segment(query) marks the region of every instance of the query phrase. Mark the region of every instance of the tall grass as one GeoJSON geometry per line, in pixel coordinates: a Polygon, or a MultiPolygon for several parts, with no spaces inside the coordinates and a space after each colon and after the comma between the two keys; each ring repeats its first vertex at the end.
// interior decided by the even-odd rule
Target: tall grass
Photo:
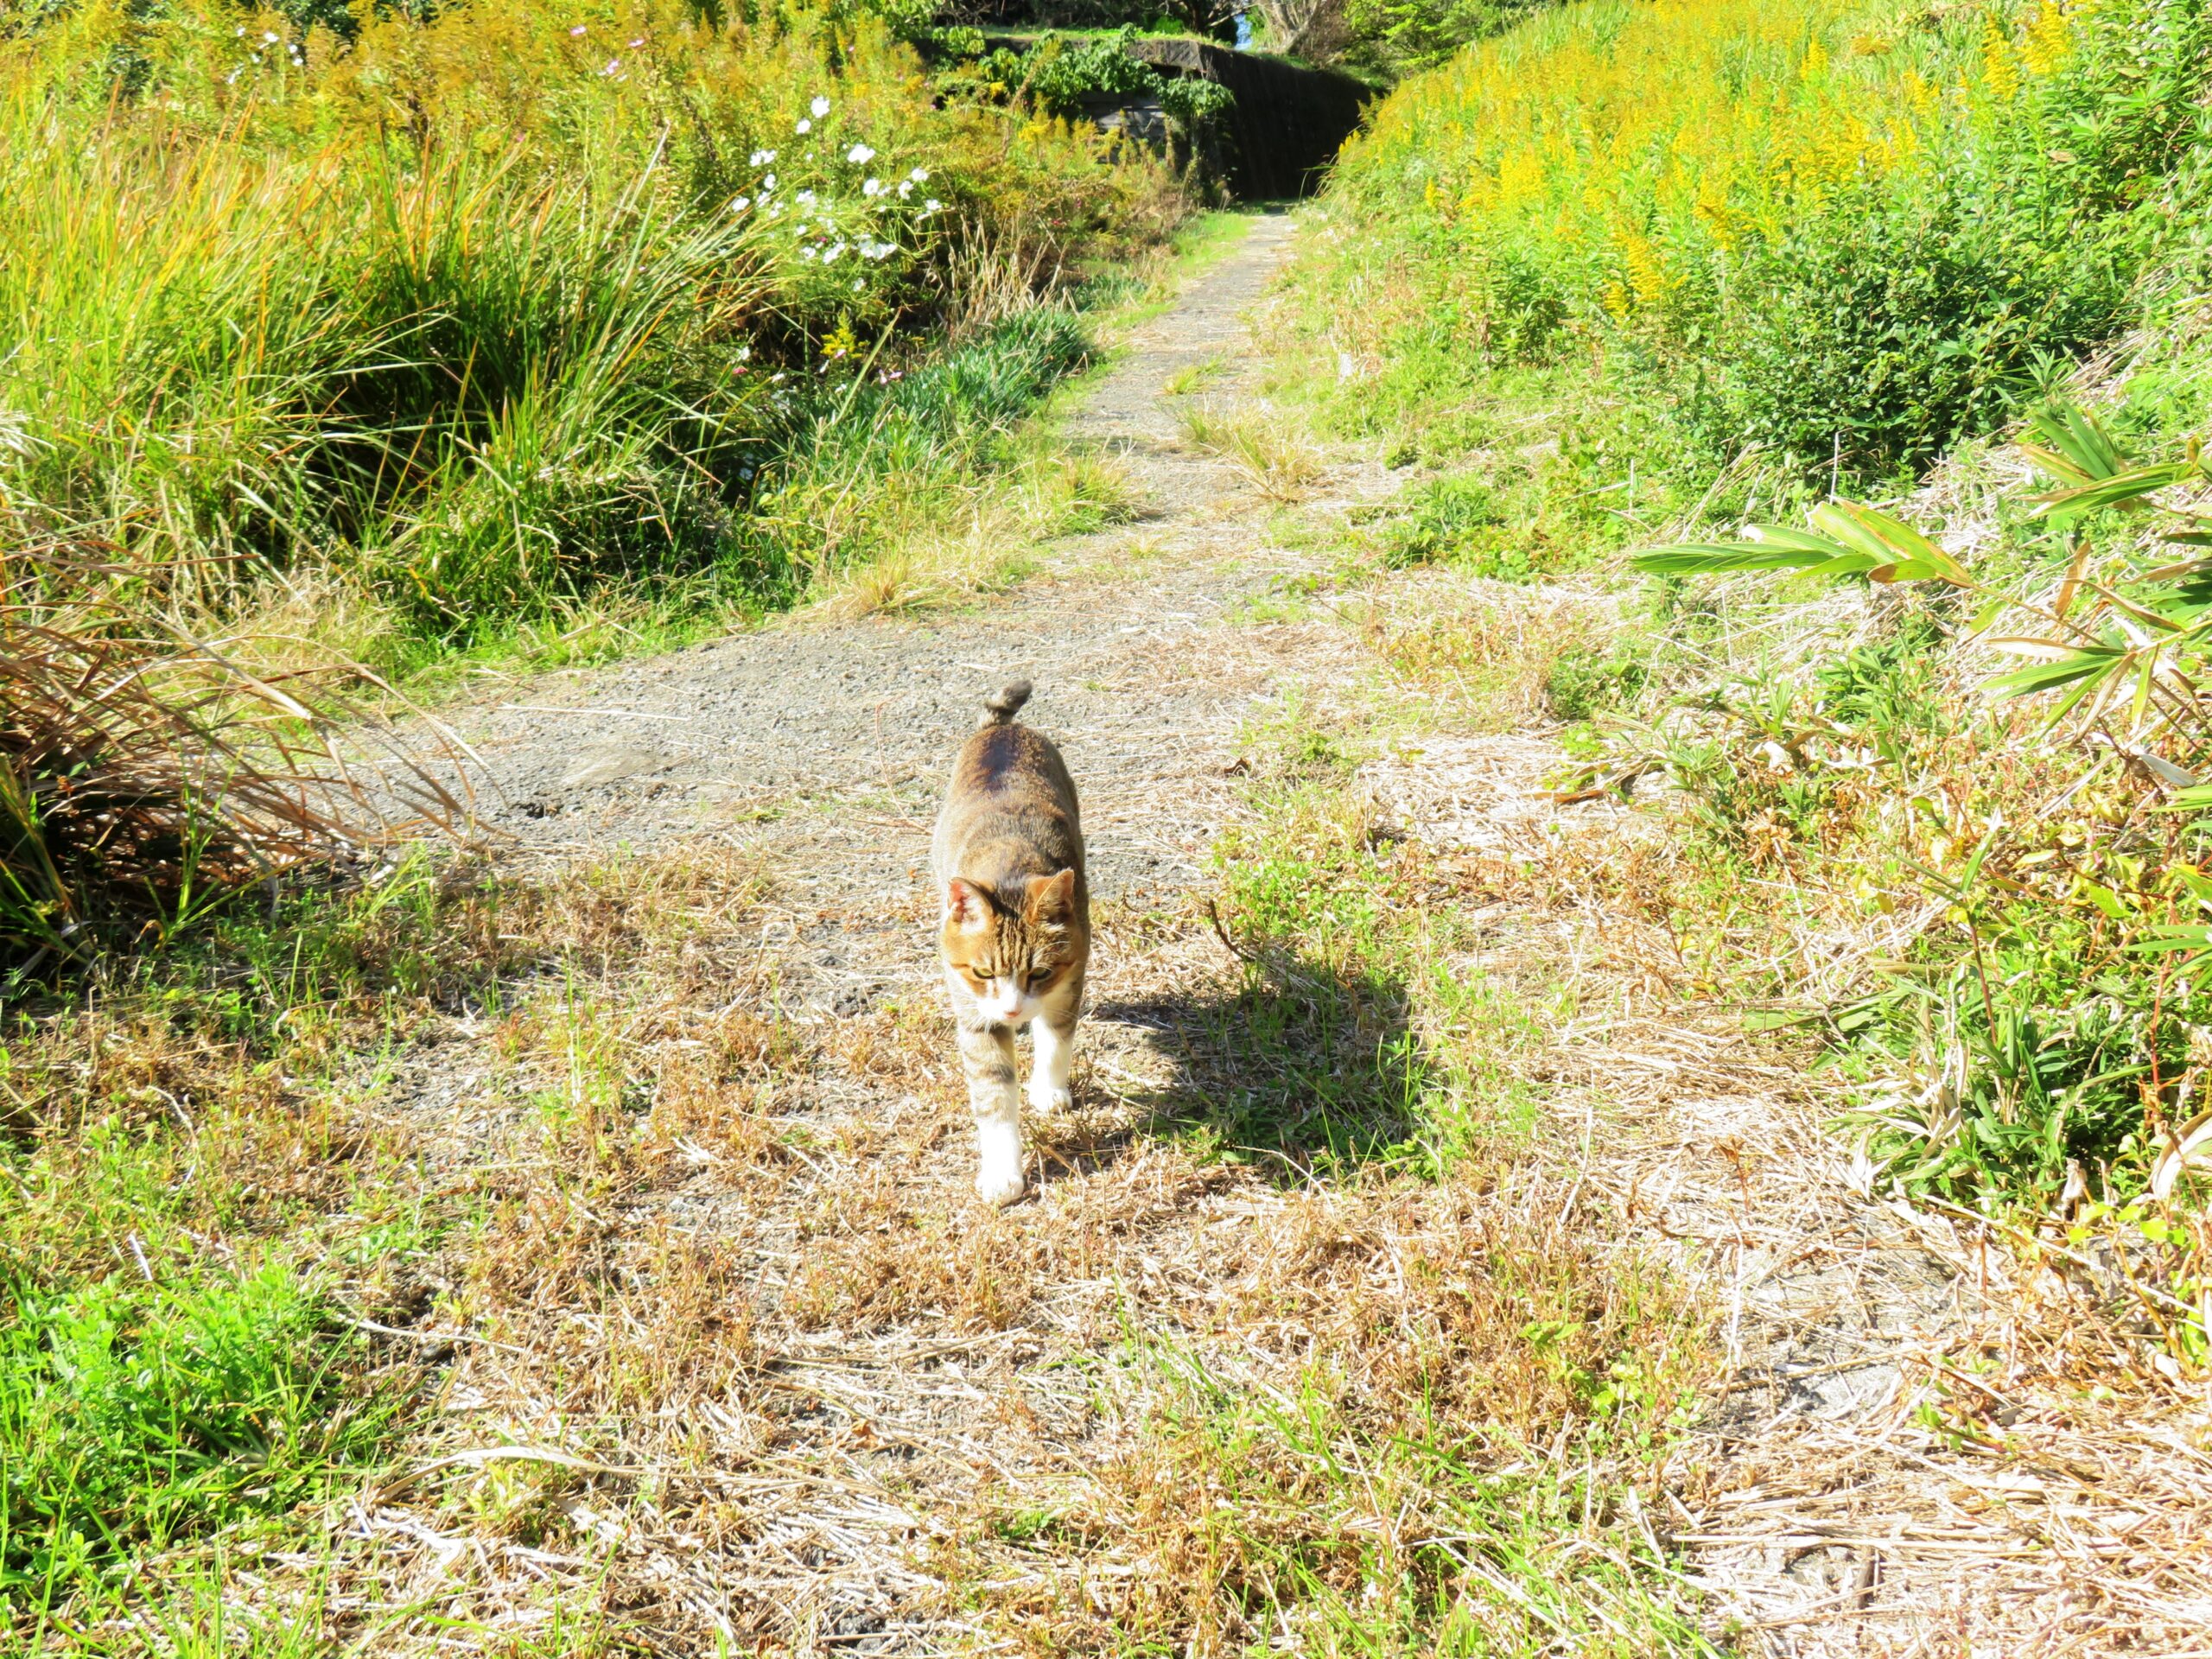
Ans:
{"type": "Polygon", "coordinates": [[[1985,12],[1907,11],[1849,0],[1631,5],[1597,0],[1544,16],[1400,88],[1338,166],[1333,189],[1347,232],[1332,286],[1348,331],[1388,353],[1422,341],[1447,359],[1492,364],[1592,351],[1619,355],[1717,458],[1755,446],[1801,467],[1874,473],[1925,462],[1963,435],[1989,429],[2035,390],[2051,364],[2115,334],[2129,319],[2131,287],[2193,209],[2202,180],[2184,162],[2201,134],[2212,23],[2195,0],[2031,1],[1985,12]]]}
{"type": "Polygon", "coordinates": [[[1089,240],[1168,219],[1171,182],[1147,165],[1109,166],[1066,128],[1019,131],[997,112],[933,107],[913,56],[877,24],[775,10],[715,25],[684,5],[445,7],[429,21],[362,12],[346,35],[217,3],[147,11],[84,6],[0,43],[0,188],[13,205],[0,232],[0,535],[96,535],[147,569],[149,598],[196,609],[248,607],[274,573],[327,569],[374,596],[398,639],[464,645],[618,580],[655,582],[713,570],[762,601],[786,596],[780,566],[818,558],[797,544],[765,561],[749,512],[766,461],[789,458],[821,410],[794,385],[914,368],[947,297],[947,236],[963,222],[1054,247],[1056,269],[1089,240]]]}

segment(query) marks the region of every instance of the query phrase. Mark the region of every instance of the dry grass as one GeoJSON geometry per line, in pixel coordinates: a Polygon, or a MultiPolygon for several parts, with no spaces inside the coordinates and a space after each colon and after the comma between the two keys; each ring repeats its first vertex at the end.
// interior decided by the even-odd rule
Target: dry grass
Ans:
{"type": "Polygon", "coordinates": [[[388,741],[385,728],[356,717],[344,726],[343,691],[373,677],[325,655],[315,668],[257,671],[245,660],[264,641],[201,639],[147,607],[144,572],[92,550],[49,544],[0,554],[0,967],[27,976],[54,960],[85,966],[104,946],[181,931],[226,892],[308,862],[327,862],[431,828],[458,833],[467,818],[465,779],[454,771],[449,783],[388,741]]]}
{"type": "Polygon", "coordinates": [[[1623,628],[1618,601],[1611,594],[1563,587],[1526,587],[1430,572],[1414,572],[1371,584],[1357,607],[1365,643],[1400,677],[1406,690],[1441,701],[1429,718],[1447,719],[1457,728],[1508,733],[1549,724],[1560,717],[1552,693],[1553,675],[1561,658],[1573,652],[1594,654],[1608,650],[1623,628]]]}
{"type": "Polygon", "coordinates": [[[1325,474],[1321,456],[1284,419],[1249,406],[1217,406],[1211,400],[1202,400],[1178,411],[1188,445],[1202,454],[1226,460],[1267,499],[1288,505],[1304,501],[1312,496],[1325,474]]]}
{"type": "MultiPolygon", "coordinates": [[[[1694,1431],[1662,1461],[1661,1535],[1680,1547],[1705,1594],[1708,1629],[1733,1624],[1746,1650],[1779,1655],[2177,1651],[2196,1640],[2212,1595],[2205,1558],[2207,1431],[2198,1366],[2170,1338],[2181,1313],[2136,1287],[2106,1246],[2068,1244],[2058,1228],[2013,1230],[1879,1192],[1866,1158],[1825,1129],[1847,1101],[1842,1079],[1807,1073],[1804,1049],[1746,1038],[1732,1003],[1744,983],[1792,984],[1833,1001],[1874,950],[1894,949],[1911,915],[1875,915],[1785,857],[1765,887],[1721,906],[1681,855],[1667,797],[1558,804],[1552,788],[1565,757],[1529,734],[1452,734],[1403,741],[1360,774],[1382,818],[1431,851],[1431,903],[1459,906],[1478,924],[1486,965],[1503,951],[1540,950],[1573,988],[1574,1014],[1548,1045],[1554,1119],[1592,1112],[1576,1185],[1588,1225],[1656,1243],[1716,1313],[1720,1379],[1694,1431]]],[[[1536,676],[1556,650],[1557,601],[1529,594],[1517,629],[1491,607],[1425,591],[1414,577],[1398,579],[1366,612],[1369,637],[1421,684],[1480,665],[1479,697],[1500,695],[1541,719],[1536,676]]],[[[1983,755],[1976,775],[2030,811],[2044,780],[1983,755]]],[[[1811,638],[1837,626],[1832,606],[1781,620],[1811,638]]],[[[1774,642],[1721,628],[1713,649],[1770,653],[1774,642]]]]}
{"type": "MultiPolygon", "coordinates": [[[[1442,1185],[1376,1172],[1316,1185],[1267,1162],[1234,1163],[1160,1117],[1198,1109],[1238,1064],[1176,1001],[1233,1007],[1244,974],[1203,916],[1102,912],[1101,1020],[1078,1075],[1079,1110],[1039,1129],[1043,1198],[1006,1214],[973,1204],[957,1073],[934,1001],[903,995],[846,1020],[794,1003],[770,918],[782,912],[773,873],[704,844],[504,887],[473,935],[507,987],[493,1008],[420,1019],[421,1061],[339,1115],[392,1185],[382,1203],[445,1213],[444,1243],[411,1271],[353,1282],[393,1356],[442,1368],[401,1459],[324,1517],[327,1549],[264,1559],[226,1588],[245,1624],[302,1609],[321,1636],[389,1650],[594,1651],[605,1643],[926,1651],[1011,1642],[1030,1651],[1121,1651],[1133,1640],[1226,1653],[1294,1607],[1319,1621],[1363,1618],[1363,1585],[1395,1575],[1465,1602],[1471,1627],[1526,1637],[1532,1615],[1426,1541],[1491,1528],[1502,1560],[1527,1543],[1464,1471],[1486,1471],[1546,1513],[1575,1510],[1594,1562],[1624,1545],[1580,1497],[1592,1477],[1586,1379],[1660,1328],[1669,1365],[1621,1423],[1661,1420],[1694,1374],[1696,1315],[1635,1260],[1584,1236],[1544,1158],[1511,1143],[1442,1185]],[[1564,1433],[1575,1454],[1527,1460],[1564,1433]]],[[[292,1195],[311,1211],[341,1200],[326,1187],[292,1195]]],[[[88,1635],[130,1648],[119,1626],[96,1623],[88,1635]]]]}
{"type": "Polygon", "coordinates": [[[835,620],[915,611],[968,601],[1008,588],[1037,568],[1052,540],[1126,521],[1134,512],[1126,477],[1115,463],[1097,457],[1056,453],[1046,426],[1023,435],[1024,457],[999,477],[918,511],[912,524],[893,534],[885,550],[827,579],[816,611],[835,620]]]}

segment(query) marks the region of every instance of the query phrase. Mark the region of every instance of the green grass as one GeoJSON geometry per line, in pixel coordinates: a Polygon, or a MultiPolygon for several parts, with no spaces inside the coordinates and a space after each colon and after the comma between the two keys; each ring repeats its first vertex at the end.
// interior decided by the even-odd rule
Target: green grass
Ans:
{"type": "MultiPolygon", "coordinates": [[[[499,963],[474,958],[480,901],[441,899],[435,875],[418,861],[363,893],[287,898],[270,916],[238,911],[158,963],[122,963],[98,1000],[16,1015],[0,1033],[0,1104],[9,1120],[0,1199],[0,1617],[20,1632],[70,1609],[72,1624],[136,1596],[128,1581],[164,1558],[199,1560],[209,1547],[313,1535],[316,1503],[382,1466],[410,1423],[422,1377],[408,1354],[376,1347],[357,1322],[385,1313],[445,1224],[412,1199],[343,1101],[364,1086],[363,1052],[398,1037],[432,999],[488,995],[499,963]]],[[[263,1631],[256,1651],[284,1652],[283,1637],[263,1631]]]]}
{"type": "MultiPolygon", "coordinates": [[[[64,1292],[17,1281],[0,1352],[0,1446],[5,1447],[0,1495],[7,1525],[0,1541],[0,1586],[12,1600],[36,1608],[73,1592],[142,1551],[154,1552],[249,1516],[280,1513],[359,1475],[382,1458],[408,1396],[363,1384],[360,1342],[338,1325],[310,1268],[279,1257],[236,1274],[186,1270],[168,1282],[132,1284],[128,1270],[64,1292]]],[[[94,1154],[112,1174],[116,1154],[96,1145],[94,1154]]],[[[127,1249],[141,1250],[135,1231],[124,1236],[127,1249]]]]}
{"type": "Polygon", "coordinates": [[[1174,184],[1145,162],[1109,167],[1070,133],[1039,135],[1010,160],[1008,115],[932,104],[911,54],[874,23],[794,14],[715,26],[679,4],[609,14],[467,6],[390,16],[270,43],[220,16],[65,10],[0,43],[0,177],[28,209],[0,228],[0,390],[16,456],[0,534],[98,540],[145,571],[149,602],[334,642],[387,671],[670,638],[690,612],[785,607],[830,571],[869,558],[931,499],[991,471],[994,437],[1083,356],[1056,311],[948,340],[992,248],[1020,244],[1040,270],[1128,262],[1179,215],[1174,184]]]}
{"type": "MultiPolygon", "coordinates": [[[[1554,1651],[1615,1656],[1719,1654],[1697,1627],[1694,1595],[1636,1522],[1640,1500],[1611,1465],[1610,1440],[1643,1433],[1658,1399],[1676,1380],[1623,1355],[1569,1383],[1581,1395],[1584,1464],[1561,1465],[1500,1426],[1440,1402],[1406,1402],[1379,1423],[1352,1377],[1325,1365],[1310,1370],[1290,1388],[1255,1388],[1212,1369],[1197,1352],[1158,1337],[1129,1343],[1117,1358],[1144,1386],[1151,1452],[1205,1502],[1170,1547],[1192,1567],[1221,1575],[1257,1633],[1256,1646],[1295,1641],[1305,1649],[1341,1654],[1484,1656],[1554,1651]]],[[[1572,1371],[1553,1322],[1529,1320],[1507,1353],[1455,1356],[1473,1363],[1572,1371]]],[[[1510,1274],[1526,1264],[1491,1259],[1484,1267],[1510,1274]]],[[[1641,1309],[1627,1324],[1640,1337],[1641,1309]]]]}

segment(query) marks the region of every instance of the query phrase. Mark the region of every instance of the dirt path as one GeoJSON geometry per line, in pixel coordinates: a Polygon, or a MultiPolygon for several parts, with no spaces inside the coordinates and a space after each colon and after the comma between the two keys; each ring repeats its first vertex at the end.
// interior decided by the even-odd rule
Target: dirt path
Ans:
{"type": "MultiPolygon", "coordinates": [[[[1067,427],[1069,440],[1118,462],[1139,503],[1135,522],[1053,549],[1045,574],[1008,597],[952,614],[834,622],[807,616],[665,658],[543,681],[461,722],[495,785],[491,823],[553,857],[654,848],[704,833],[723,832],[778,872],[779,892],[794,909],[908,908],[946,758],[974,723],[983,692],[1019,676],[1039,688],[1027,717],[1062,743],[1084,790],[1096,891],[1105,901],[1141,905],[1186,884],[1215,825],[1240,722],[1268,688],[1274,664],[1247,639],[1224,639],[1221,620],[1242,601],[1299,566],[1264,537],[1268,503],[1233,466],[1185,446],[1166,384],[1180,372],[1214,363],[1206,394],[1230,399],[1249,392],[1251,352],[1245,316],[1284,255],[1290,222],[1269,216],[1179,302],[1138,331],[1067,427]]],[[[925,966],[919,936],[843,938],[833,924],[789,965],[840,1013],[855,1013],[887,983],[908,981],[925,966]]],[[[1389,487],[1380,468],[1351,468],[1332,475],[1327,489],[1340,497],[1389,487]]]]}
{"type": "MultiPolygon", "coordinates": [[[[1270,539],[1275,506],[1247,472],[1187,445],[1170,380],[1205,365],[1208,399],[1249,407],[1259,395],[1246,319],[1287,251],[1287,221],[1261,218],[1231,254],[1132,340],[1067,430],[1124,467],[1142,509],[1135,522],[1051,550],[1041,576],[967,611],[851,622],[813,615],[657,660],[549,677],[462,717],[503,800],[494,815],[565,918],[565,972],[394,1062],[383,1106],[422,1165],[486,1217],[435,1283],[464,1337],[443,1375],[432,1453],[545,1448],[355,1507],[346,1538],[364,1577],[351,1605],[419,1605],[555,1653],[575,1608],[663,1652],[1232,1651],[1261,1634],[1235,1612],[1249,1574],[1344,1590],[1418,1578],[1400,1527],[1484,1528],[1567,1503],[1517,1541],[1470,1535],[1489,1651],[1579,1651],[1628,1618],[1567,1440],[1503,1471],[1504,1504],[1398,1467],[1311,1473],[1344,1456],[1388,1460],[1440,1389],[1464,1389],[1454,1424],[1573,1421],[1582,1410],[1528,1338],[1554,1307],[1593,1327],[1659,1262],[1685,1295],[1629,1352],[1691,1366],[1712,1393],[1622,1529],[1672,1542],[1707,1598],[1700,1622],[1745,1651],[2014,1653],[2095,1610],[2105,1557],[2078,1522],[2126,1530],[2071,1430],[2013,1430],[2040,1458],[1975,1474],[1992,1442],[1921,1425],[1948,1354],[2016,1342],[1991,1261],[1938,1220],[1877,1201],[1797,1068],[1747,1046],[1735,1011],[1699,1004],[1669,922],[1640,909],[1638,872],[1670,855],[1661,814],[1553,803],[1543,782],[1560,753],[1539,719],[1492,736],[1423,714],[1418,684],[1389,682],[1389,706],[1422,733],[1363,768],[1364,797],[1436,894],[1439,985],[1473,998],[1449,1039],[1499,1073],[1452,1083],[1453,1106],[1528,1123],[1453,1179],[1328,1181],[1208,1153],[1204,1103],[1246,1096],[1282,1058],[1253,1024],[1305,1017],[1296,990],[1262,1008],[1204,906],[1208,845],[1244,817],[1241,734],[1297,686],[1321,715],[1369,721],[1394,607],[1500,607],[1516,636],[1605,596],[1408,575],[1359,595],[1368,632],[1263,599],[1307,562],[1270,539]],[[936,977],[924,867],[942,770],[989,689],[1020,675],[1039,687],[1029,716],[1060,741],[1083,791],[1097,900],[1097,959],[1069,1116],[1034,1126],[1036,1197],[1003,1214],[974,1202],[968,1118],[936,977]],[[1292,1417],[1248,1440],[1252,1406],[1333,1375],[1332,1440],[1299,1449],[1292,1417]],[[1541,1566],[1516,1585],[1482,1576],[1532,1549],[1541,1566]],[[1198,1140],[1154,1132],[1197,1111],[1198,1140]]],[[[1327,455],[1299,512],[1307,530],[1393,489],[1386,470],[1344,452],[1327,455]]]]}
{"type": "MultiPolygon", "coordinates": [[[[736,896],[702,895],[690,876],[671,903],[741,919],[707,950],[708,988],[680,1006],[619,1011],[631,1070],[668,1065],[767,1022],[809,1058],[764,1066],[753,1131],[730,1128],[727,1084],[678,1138],[682,1153],[588,1200],[473,1175],[537,1160],[544,1099],[581,1087],[549,1060],[499,1061],[480,1027],[404,1061],[392,1098],[444,1166],[518,1211],[517,1263],[474,1317],[502,1348],[461,1351],[447,1388],[456,1440],[576,1445],[624,1467],[679,1461],[698,1471],[716,1515],[617,1521],[582,1505],[607,1598],[677,1653],[720,1639],[857,1653],[963,1651],[978,1638],[947,1605],[948,1585],[981,1575],[1081,1598],[1086,1573],[1047,1573],[989,1529],[990,1514],[1046,1505],[1112,1455],[1089,1377],[1126,1328],[1192,1329],[1192,1263],[1243,1272],[1255,1208],[1282,1209],[1275,1187],[1132,1136],[1191,1062],[1172,1032],[1237,965],[1187,913],[1206,849],[1235,803],[1240,731],[1285,679],[1350,671],[1357,653],[1335,625],[1240,622],[1238,607],[1303,566],[1267,537],[1271,504],[1236,467],[1185,446],[1166,383],[1202,365],[1211,401],[1254,395],[1248,316],[1287,251],[1288,221],[1262,219],[1173,307],[1137,330],[1067,430],[1123,467],[1141,507],[1134,522],[1052,549],[1045,574],[965,612],[846,621],[809,616],[652,661],[548,677],[454,720],[489,767],[495,825],[516,836],[521,868],[712,867],[736,896]],[[1034,1199],[1001,1217],[972,1200],[973,1155],[941,1001],[924,868],[943,771],[989,689],[1021,676],[1039,688],[1026,716],[1059,741],[1082,789],[1101,942],[1067,1121],[1033,1126],[1042,1184],[1034,1199]],[[690,1328],[652,1339],[690,1356],[639,1422],[618,1401],[619,1327],[667,1320],[670,1279],[698,1271],[755,1313],[741,1385],[690,1328]],[[560,1276],[572,1226],[641,1296],[616,1313],[560,1276]],[[933,1575],[915,1564],[947,1553],[962,1562],[933,1575]]],[[[364,1541],[406,1557],[418,1593],[456,1573],[445,1523],[404,1506],[363,1515],[364,1541]]],[[[585,1569],[496,1549],[468,1573],[470,1606],[523,1608],[585,1569]]],[[[1327,513],[1393,487],[1387,470],[1342,456],[1304,505],[1327,513]]],[[[1124,1566],[1097,1581],[1129,1592],[1124,1566]]]]}

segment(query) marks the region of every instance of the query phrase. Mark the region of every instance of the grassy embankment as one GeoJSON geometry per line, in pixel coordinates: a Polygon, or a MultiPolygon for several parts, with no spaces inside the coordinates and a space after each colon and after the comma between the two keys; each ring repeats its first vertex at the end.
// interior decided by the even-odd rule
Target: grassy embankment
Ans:
{"type": "MultiPolygon", "coordinates": [[[[1335,686],[1294,721],[1256,827],[1219,849],[1240,933],[1349,1000],[1408,1093],[1384,1138],[1398,1162],[1454,1183],[1541,1168],[1580,1192],[1590,1126],[1528,1136],[1588,1030],[1700,1022],[1718,1010],[1770,1039],[1862,1158],[1868,1188],[1989,1224],[2025,1285],[2062,1286],[2050,1264],[2088,1274],[2045,1307],[2032,1356],[1967,1346],[1936,1364],[1912,1433],[2001,1460],[2015,1445],[1953,1374],[1988,1370],[2047,1412],[2054,1444],[2147,1421],[2174,1407],[2207,1357],[2201,1174],[2202,842],[2182,787],[2204,773],[2209,734],[2196,702],[2195,442],[2210,410],[2200,340],[2208,19],[2202,5],[2140,0],[1949,13],[1815,1],[1789,5],[1583,4],[1535,19],[1398,89],[1341,162],[1282,308],[1281,402],[1414,472],[1403,494],[1356,522],[1327,608],[1357,623],[1387,672],[1373,687],[1335,686]],[[1558,791],[1643,803],[1622,834],[1547,841],[1502,827],[1457,853],[1402,842],[1351,769],[1406,738],[1417,780],[1422,741],[1535,728],[1559,732],[1558,791]],[[1883,501],[1951,552],[1885,518],[1806,515],[1832,500],[1883,501]],[[2004,438],[2041,412],[2040,458],[2024,466],[2004,438]],[[1703,552],[1627,568],[1629,553],[1694,541],[1703,552]],[[2117,448],[2064,416],[2088,403],[2117,448]]],[[[1194,400],[1192,436],[1281,480],[1301,465],[1283,415],[1232,423],[1194,400]]],[[[1700,1484],[1669,1423],[1585,1464],[1599,1482],[1700,1484]]],[[[1616,1332],[1610,1363],[1633,1379],[1680,1339],[1668,1320],[1616,1332]]],[[[1535,1435],[1595,1433],[1618,1395],[1593,1390],[1535,1435]]],[[[1640,1236],[1634,1176],[1624,1174],[1597,1225],[1640,1236]]],[[[1691,1640],[1662,1618],[1630,1643],[1667,1651],[1691,1640]]],[[[1748,1209],[1760,1157],[1726,1141],[1748,1209]]],[[[1579,1534],[1637,1535],[1628,1504],[1579,1534]]],[[[1511,753],[1497,748],[1460,787],[1481,792],[1511,753]]],[[[1598,1098],[1643,1094],[1638,1057],[1598,1098]]],[[[1659,1606],[1683,1603],[1634,1548],[1659,1606]]],[[[1459,1441],[1472,1492],[1489,1450],[1459,1441]]],[[[1306,614],[1294,591],[1256,620],[1306,614]]]]}
{"type": "MultiPolygon", "coordinates": [[[[2191,1116],[2199,993],[2186,956],[2140,947],[2195,912],[2189,815],[2164,810],[2203,761],[2204,730],[2188,702],[2135,696],[2144,656],[2126,658],[2126,689],[2063,708],[2034,684],[1989,687],[1991,630],[2125,652],[2127,627],[2185,628],[2190,604],[2155,622],[2101,611],[2028,620],[2086,544],[2100,562],[2078,573],[2145,611],[2132,574],[2174,561],[2171,516],[2038,495],[2086,481],[2061,447],[2030,472],[1995,439],[2030,416],[2087,399],[2120,448],[2146,462],[2180,458],[2205,416],[2194,294],[2204,216],[2203,9],[2151,0],[1941,20],[1840,3],[1741,10],[1580,6],[1537,22],[1402,88],[1342,165],[1301,281],[1303,323],[1336,373],[1316,394],[1339,429],[1376,435],[1421,477],[1367,537],[1386,568],[1440,566],[1474,577],[1458,614],[1378,619],[1384,649],[1412,679],[1484,697],[1536,689],[1596,785],[1664,777],[1684,859],[1667,894],[1696,985],[1814,1019],[1830,1064],[1862,1080],[1875,1155],[1915,1193],[2041,1214],[2078,1168],[2095,1200],[2126,1205],[2146,1190],[2167,1132],[2191,1116]],[[1624,550],[1721,540],[1745,519],[1802,531],[1808,509],[1836,498],[1883,499],[1959,553],[1930,594],[1900,531],[1885,556],[1859,559],[1855,589],[1784,575],[1708,575],[1676,559],[1646,588],[1611,582],[1624,550]],[[1578,579],[1589,595],[1518,656],[1500,651],[1495,614],[1518,604],[1497,583],[1578,579]]],[[[2134,481],[2177,505],[2191,484],[2187,466],[2134,481]]],[[[1773,537],[1743,557],[1810,565],[1773,537]]]]}
{"type": "MultiPolygon", "coordinates": [[[[619,648],[690,619],[781,606],[884,549],[959,523],[979,472],[1004,463],[1006,427],[1088,350],[1073,315],[1031,303],[1039,283],[1163,236],[1181,213],[1172,181],[1143,164],[1105,165],[1074,131],[1014,111],[937,107],[918,62],[874,22],[778,21],[709,29],[678,6],[372,19],[339,34],[245,11],[66,12],[4,45],[10,219],[0,250],[9,340],[0,378],[12,457],[0,505],[11,541],[97,541],[145,570],[150,595],[246,626],[308,635],[388,671],[410,672],[471,654],[543,661],[619,648]]],[[[1098,478],[1028,479],[1029,516],[1096,513],[1111,497],[1098,478]]]]}

